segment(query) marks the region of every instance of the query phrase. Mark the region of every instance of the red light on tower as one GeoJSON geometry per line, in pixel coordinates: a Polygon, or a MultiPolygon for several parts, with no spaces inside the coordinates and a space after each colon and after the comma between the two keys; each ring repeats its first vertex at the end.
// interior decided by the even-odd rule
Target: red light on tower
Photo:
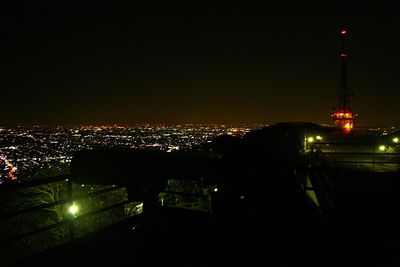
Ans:
{"type": "Polygon", "coordinates": [[[345,35],[349,32],[345,29],[341,30],[341,35],[345,35]]]}
{"type": "Polygon", "coordinates": [[[341,130],[342,133],[349,134],[353,129],[353,125],[355,117],[349,108],[348,108],[344,110],[342,109],[335,109],[332,115],[331,115],[335,122],[336,127],[341,130]]]}

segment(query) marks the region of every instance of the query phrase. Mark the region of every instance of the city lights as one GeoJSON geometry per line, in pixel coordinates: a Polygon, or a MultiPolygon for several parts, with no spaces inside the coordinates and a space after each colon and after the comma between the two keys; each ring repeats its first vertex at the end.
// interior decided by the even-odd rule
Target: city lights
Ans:
{"type": "Polygon", "coordinates": [[[0,147],[0,182],[7,180],[31,180],[39,173],[45,170],[54,170],[54,175],[58,175],[61,169],[67,170],[73,155],[76,151],[98,147],[140,149],[153,149],[172,152],[177,151],[187,151],[193,148],[212,141],[214,137],[225,134],[241,136],[255,128],[259,128],[265,125],[245,125],[241,126],[188,124],[179,125],[149,124],[139,124],[131,127],[113,126],[61,126],[50,128],[38,126],[30,127],[3,127],[1,132],[0,141],[4,141],[8,145],[0,147]]]}

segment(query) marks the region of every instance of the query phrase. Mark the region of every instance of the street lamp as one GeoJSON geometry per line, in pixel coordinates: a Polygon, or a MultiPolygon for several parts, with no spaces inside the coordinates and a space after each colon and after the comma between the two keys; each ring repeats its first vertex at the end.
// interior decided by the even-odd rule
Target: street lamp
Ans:
{"type": "Polygon", "coordinates": [[[75,216],[75,214],[79,211],[79,207],[74,203],[69,207],[68,211],[74,216],[75,216]]]}

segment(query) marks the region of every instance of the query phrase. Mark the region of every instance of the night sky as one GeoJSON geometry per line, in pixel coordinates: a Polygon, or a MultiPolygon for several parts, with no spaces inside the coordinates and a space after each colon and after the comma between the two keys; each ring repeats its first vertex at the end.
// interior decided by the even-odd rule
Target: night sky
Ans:
{"type": "Polygon", "coordinates": [[[0,27],[1,106],[0,125],[45,124],[49,125],[72,124],[117,124],[126,125],[140,123],[271,123],[282,121],[306,121],[318,123],[331,123],[330,114],[337,101],[336,97],[340,75],[340,41],[339,30],[344,26],[349,29],[349,89],[354,92],[353,109],[359,115],[358,124],[395,125],[400,126],[400,77],[399,73],[400,47],[400,17],[389,1],[379,1],[369,4],[365,1],[349,4],[345,1],[279,1],[275,4],[251,4],[246,1],[219,4],[200,1],[172,2],[157,4],[151,1],[147,4],[133,2],[129,6],[115,2],[86,4],[61,1],[52,4],[40,5],[35,0],[1,8],[0,27]]]}

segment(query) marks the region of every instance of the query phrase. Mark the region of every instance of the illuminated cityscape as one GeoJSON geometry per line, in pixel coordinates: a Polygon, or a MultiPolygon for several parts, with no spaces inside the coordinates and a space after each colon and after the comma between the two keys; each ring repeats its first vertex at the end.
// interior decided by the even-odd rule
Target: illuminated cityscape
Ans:
{"type": "Polygon", "coordinates": [[[165,125],[153,125],[148,124],[131,127],[113,126],[68,126],[50,128],[38,126],[30,127],[0,127],[0,182],[15,179],[29,180],[46,170],[52,169],[54,174],[63,173],[67,170],[74,152],[85,149],[91,149],[96,147],[119,148],[141,148],[161,150],[169,152],[176,150],[192,150],[207,142],[211,142],[212,138],[222,134],[226,134],[234,136],[242,135],[254,128],[259,128],[263,125],[243,125],[239,126],[219,125],[194,125],[190,124],[169,126],[165,125]]]}

